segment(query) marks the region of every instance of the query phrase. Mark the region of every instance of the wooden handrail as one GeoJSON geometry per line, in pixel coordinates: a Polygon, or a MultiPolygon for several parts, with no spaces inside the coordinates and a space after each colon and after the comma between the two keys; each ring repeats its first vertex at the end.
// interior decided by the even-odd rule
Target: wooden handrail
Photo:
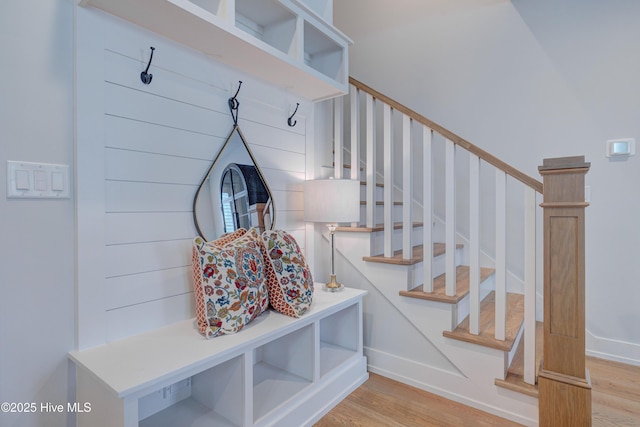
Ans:
{"type": "Polygon", "coordinates": [[[413,110],[405,106],[352,77],[349,77],[349,83],[369,94],[375,98],[380,100],[389,105],[394,109],[408,116],[412,119],[424,125],[443,136],[457,145],[476,155],[481,159],[492,165],[540,193],[543,193],[543,184],[539,181],[527,175],[464,139],[413,110]]]}

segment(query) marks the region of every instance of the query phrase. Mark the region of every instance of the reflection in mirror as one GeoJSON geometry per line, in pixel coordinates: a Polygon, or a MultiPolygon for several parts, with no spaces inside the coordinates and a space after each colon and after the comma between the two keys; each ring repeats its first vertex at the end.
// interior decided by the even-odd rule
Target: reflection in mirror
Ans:
{"type": "Polygon", "coordinates": [[[275,212],[272,195],[267,184],[239,127],[235,125],[213,161],[196,192],[193,204],[193,213],[195,226],[198,233],[204,240],[213,240],[225,233],[231,232],[239,228],[257,227],[261,233],[266,229],[272,229],[275,223],[275,212]]]}
{"type": "Polygon", "coordinates": [[[225,233],[234,231],[239,228],[249,228],[254,225],[264,231],[264,206],[269,202],[269,195],[255,166],[251,165],[230,164],[222,173],[221,194],[221,199],[224,228],[225,233]]]}

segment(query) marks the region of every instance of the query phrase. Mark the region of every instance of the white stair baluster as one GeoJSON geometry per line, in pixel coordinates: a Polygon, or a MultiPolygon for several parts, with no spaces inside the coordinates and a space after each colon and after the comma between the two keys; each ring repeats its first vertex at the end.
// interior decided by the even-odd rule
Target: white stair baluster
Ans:
{"type": "MultiPolygon", "coordinates": [[[[350,178],[353,180],[360,180],[360,115],[359,90],[354,85],[350,85],[350,102],[351,112],[350,116],[351,122],[350,128],[351,132],[350,142],[351,156],[351,174],[350,178]]],[[[359,224],[356,222],[351,225],[356,228],[359,224]]]]}
{"type": "Polygon", "coordinates": [[[469,260],[470,264],[469,271],[469,288],[470,308],[469,317],[470,321],[469,332],[476,335],[480,333],[479,323],[480,315],[480,213],[480,182],[480,158],[473,153],[469,153],[469,218],[470,222],[469,227],[469,237],[470,247],[469,260]]]}
{"type": "Polygon", "coordinates": [[[376,185],[376,177],[375,173],[376,161],[375,134],[375,106],[374,99],[371,94],[366,93],[366,127],[365,131],[366,135],[366,203],[365,207],[366,213],[366,227],[372,228],[375,224],[375,220],[374,216],[376,201],[375,197],[376,185]]]}
{"type": "Polygon", "coordinates": [[[403,259],[411,259],[413,254],[413,240],[412,236],[413,230],[413,214],[412,210],[413,190],[413,175],[412,160],[411,137],[411,127],[412,119],[404,113],[402,117],[403,121],[403,187],[402,208],[403,216],[402,241],[403,259]]]}
{"type": "Polygon", "coordinates": [[[344,154],[343,135],[343,101],[344,97],[339,97],[334,99],[334,179],[342,179],[344,164],[343,158],[344,154]]]}
{"type": "Polygon", "coordinates": [[[536,368],[535,364],[536,344],[535,336],[536,334],[536,223],[536,191],[526,185],[525,189],[524,212],[525,216],[524,223],[524,303],[524,379],[526,383],[534,385],[536,380],[535,376],[536,368]]]}
{"type": "Polygon", "coordinates": [[[384,257],[393,257],[392,235],[393,237],[393,153],[392,138],[393,134],[392,125],[392,108],[387,104],[383,104],[383,132],[384,178],[384,195],[383,200],[384,204],[383,211],[384,213],[383,218],[384,227],[383,236],[384,257]]]}
{"type": "Polygon", "coordinates": [[[423,290],[426,292],[433,292],[432,267],[433,258],[432,215],[432,156],[431,152],[432,136],[432,130],[423,125],[423,157],[422,161],[423,167],[423,251],[424,258],[423,267],[423,275],[424,279],[423,290]]]}
{"type": "Polygon", "coordinates": [[[445,260],[445,268],[446,278],[445,283],[446,291],[446,295],[451,296],[456,295],[456,232],[455,219],[456,215],[455,208],[455,144],[447,138],[446,143],[446,157],[445,162],[446,166],[445,175],[445,207],[446,211],[445,238],[446,249],[445,260]]]}
{"type": "Polygon", "coordinates": [[[495,291],[495,338],[499,340],[505,340],[506,334],[506,173],[496,168],[496,180],[495,184],[496,188],[495,207],[496,212],[495,217],[495,231],[496,269],[495,276],[496,280],[495,291]]]}

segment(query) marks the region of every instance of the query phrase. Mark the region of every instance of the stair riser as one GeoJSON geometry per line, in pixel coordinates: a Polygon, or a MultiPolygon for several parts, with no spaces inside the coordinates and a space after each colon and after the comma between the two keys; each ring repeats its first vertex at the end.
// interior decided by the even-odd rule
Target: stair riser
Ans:
{"type": "MultiPolygon", "coordinates": [[[[452,331],[470,314],[470,298],[467,294],[463,299],[459,301],[457,305],[457,309],[452,320],[452,331]]],[[[480,301],[482,301],[491,291],[495,289],[495,274],[493,274],[480,284],[480,301]]]]}
{"type": "MultiPolygon", "coordinates": [[[[423,211],[421,207],[415,203],[412,203],[413,215],[414,220],[422,220],[423,211]]],[[[374,193],[374,200],[378,202],[384,202],[384,188],[376,186],[374,193]]],[[[393,214],[396,221],[400,221],[402,214],[402,210],[401,206],[396,206],[393,214]]],[[[366,201],[366,186],[362,185],[361,184],[360,197],[361,202],[366,201]]],[[[392,200],[397,201],[402,201],[402,191],[395,191],[392,200]]],[[[376,210],[375,215],[377,219],[377,223],[382,223],[382,210],[376,210]]],[[[364,221],[364,216],[361,216],[363,223],[364,221]]],[[[383,209],[381,205],[377,208],[383,209]]]]}
{"type": "MultiPolygon", "coordinates": [[[[382,254],[384,251],[384,231],[380,231],[372,234],[372,238],[373,252],[376,254],[382,254]]],[[[403,229],[394,229],[392,236],[392,250],[398,250],[402,249],[403,229]]],[[[413,227],[412,234],[413,246],[421,245],[423,242],[423,238],[422,227],[413,227]]]]}
{"type": "MultiPolygon", "coordinates": [[[[384,221],[384,205],[376,205],[374,208],[374,218],[373,225],[382,224],[384,221]]],[[[402,205],[394,205],[392,208],[392,222],[398,222],[402,220],[402,205]]],[[[366,206],[361,204],[360,213],[360,223],[365,225],[366,221],[366,206]]],[[[414,218],[415,221],[421,218],[414,218]]]]}
{"type": "MultiPolygon", "coordinates": [[[[424,275],[424,265],[423,261],[413,265],[413,273],[410,277],[407,290],[413,289],[418,286],[425,284],[424,275]]],[[[441,255],[433,258],[432,265],[432,280],[437,277],[445,273],[446,267],[446,258],[445,253],[441,255]]],[[[456,249],[455,265],[457,266],[461,264],[462,254],[463,249],[461,248],[456,249]]]]}
{"type": "MultiPolygon", "coordinates": [[[[374,197],[376,201],[383,201],[384,197],[384,189],[385,188],[376,186],[374,192],[374,197]]],[[[360,200],[362,201],[366,201],[366,185],[361,185],[360,188],[360,200]]]]}

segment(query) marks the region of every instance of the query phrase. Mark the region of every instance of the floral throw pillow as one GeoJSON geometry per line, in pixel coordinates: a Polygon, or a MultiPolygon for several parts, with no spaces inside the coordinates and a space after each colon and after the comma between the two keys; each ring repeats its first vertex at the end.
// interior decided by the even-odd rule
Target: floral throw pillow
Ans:
{"type": "Polygon", "coordinates": [[[222,246],[217,246],[198,237],[193,241],[193,265],[196,306],[201,305],[204,312],[203,318],[198,318],[198,329],[208,338],[226,334],[236,333],[268,308],[268,297],[264,264],[260,248],[259,234],[252,228],[240,237],[222,246]]]}
{"type": "Polygon", "coordinates": [[[244,228],[240,228],[234,231],[224,234],[215,240],[210,242],[210,244],[221,247],[233,242],[247,233],[247,230],[244,228]]]}
{"type": "MultiPolygon", "coordinates": [[[[204,239],[198,237],[194,240],[194,244],[192,250],[192,266],[194,282],[194,292],[196,308],[196,319],[200,332],[204,334],[207,328],[206,311],[205,309],[204,294],[202,287],[202,280],[200,270],[198,254],[198,250],[197,248],[205,243],[204,239]]],[[[223,246],[232,242],[238,238],[243,236],[248,231],[244,228],[240,228],[237,230],[223,235],[217,239],[206,243],[218,247],[223,246]]]]}
{"type": "Polygon", "coordinates": [[[263,255],[267,272],[267,279],[270,304],[277,312],[293,317],[300,317],[308,310],[312,302],[314,288],[311,272],[295,239],[288,232],[281,230],[269,230],[262,233],[263,247],[263,255]]]}

